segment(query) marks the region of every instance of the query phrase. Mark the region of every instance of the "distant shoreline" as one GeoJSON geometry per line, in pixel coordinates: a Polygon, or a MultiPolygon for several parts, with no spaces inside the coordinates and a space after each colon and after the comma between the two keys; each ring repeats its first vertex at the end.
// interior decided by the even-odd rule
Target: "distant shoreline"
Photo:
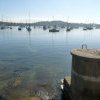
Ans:
{"type": "Polygon", "coordinates": [[[69,24],[74,27],[83,27],[87,25],[92,25],[93,26],[100,27],[100,24],[92,23],[69,23],[71,22],[67,23],[69,22],[59,21],[43,21],[32,23],[22,23],[10,22],[6,22],[0,21],[0,25],[4,25],[13,26],[26,25],[30,24],[32,26],[54,26],[52,25],[63,26],[61,27],[65,26],[65,27],[69,24]]]}

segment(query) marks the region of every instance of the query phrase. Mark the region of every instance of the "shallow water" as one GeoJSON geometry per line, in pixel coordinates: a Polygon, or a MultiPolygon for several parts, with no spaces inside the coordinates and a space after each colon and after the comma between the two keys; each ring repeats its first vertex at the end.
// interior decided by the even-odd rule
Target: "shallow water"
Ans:
{"type": "Polygon", "coordinates": [[[45,98],[52,97],[56,96],[56,100],[60,100],[60,96],[57,95],[60,94],[59,83],[61,78],[64,78],[64,76],[70,75],[71,71],[71,59],[70,50],[74,48],[81,48],[82,43],[83,44],[87,44],[88,48],[100,48],[100,30],[98,29],[91,30],[87,31],[83,31],[82,29],[75,29],[70,32],[66,32],[65,29],[60,29],[60,32],[56,33],[49,33],[47,29],[45,31],[41,28],[35,28],[37,29],[32,28],[32,30],[29,34],[26,30],[27,29],[22,29],[22,31],[18,31],[16,26],[12,28],[14,29],[10,30],[11,29],[0,30],[0,97],[5,98],[8,100],[28,100],[24,98],[29,98],[35,96],[33,95],[37,95],[40,96],[45,94],[45,98]]]}

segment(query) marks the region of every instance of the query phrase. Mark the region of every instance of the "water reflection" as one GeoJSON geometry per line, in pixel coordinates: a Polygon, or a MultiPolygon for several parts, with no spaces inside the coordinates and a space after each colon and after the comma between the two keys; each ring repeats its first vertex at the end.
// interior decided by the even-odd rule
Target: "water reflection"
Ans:
{"type": "Polygon", "coordinates": [[[31,48],[31,32],[28,32],[29,38],[29,45],[31,48]]]}

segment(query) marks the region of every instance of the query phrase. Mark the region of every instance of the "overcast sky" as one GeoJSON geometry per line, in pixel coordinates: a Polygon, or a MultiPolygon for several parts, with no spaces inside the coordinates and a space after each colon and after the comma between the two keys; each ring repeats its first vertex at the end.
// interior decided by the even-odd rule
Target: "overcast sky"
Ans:
{"type": "Polygon", "coordinates": [[[28,21],[29,17],[29,12],[30,14],[31,23],[32,22],[43,20],[60,20],[72,22],[84,22],[91,23],[95,22],[96,23],[100,23],[100,0],[0,0],[0,16],[1,16],[0,20],[11,21],[20,21],[18,22],[24,21],[28,21]]]}

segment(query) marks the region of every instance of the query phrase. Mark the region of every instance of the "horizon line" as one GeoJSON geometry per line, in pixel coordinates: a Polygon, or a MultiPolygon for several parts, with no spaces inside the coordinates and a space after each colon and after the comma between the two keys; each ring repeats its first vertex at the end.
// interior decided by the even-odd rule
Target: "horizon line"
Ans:
{"type": "Polygon", "coordinates": [[[28,23],[33,24],[40,22],[53,22],[56,21],[54,22],[61,21],[59,22],[69,23],[82,24],[100,24],[100,23],[97,23],[93,22],[95,23],[85,22],[74,22],[72,21],[70,22],[62,20],[39,20],[41,21],[29,22],[24,22],[26,21],[21,22],[11,21],[0,21],[0,23],[10,23],[23,24],[27,23],[28,25],[28,23]]]}

